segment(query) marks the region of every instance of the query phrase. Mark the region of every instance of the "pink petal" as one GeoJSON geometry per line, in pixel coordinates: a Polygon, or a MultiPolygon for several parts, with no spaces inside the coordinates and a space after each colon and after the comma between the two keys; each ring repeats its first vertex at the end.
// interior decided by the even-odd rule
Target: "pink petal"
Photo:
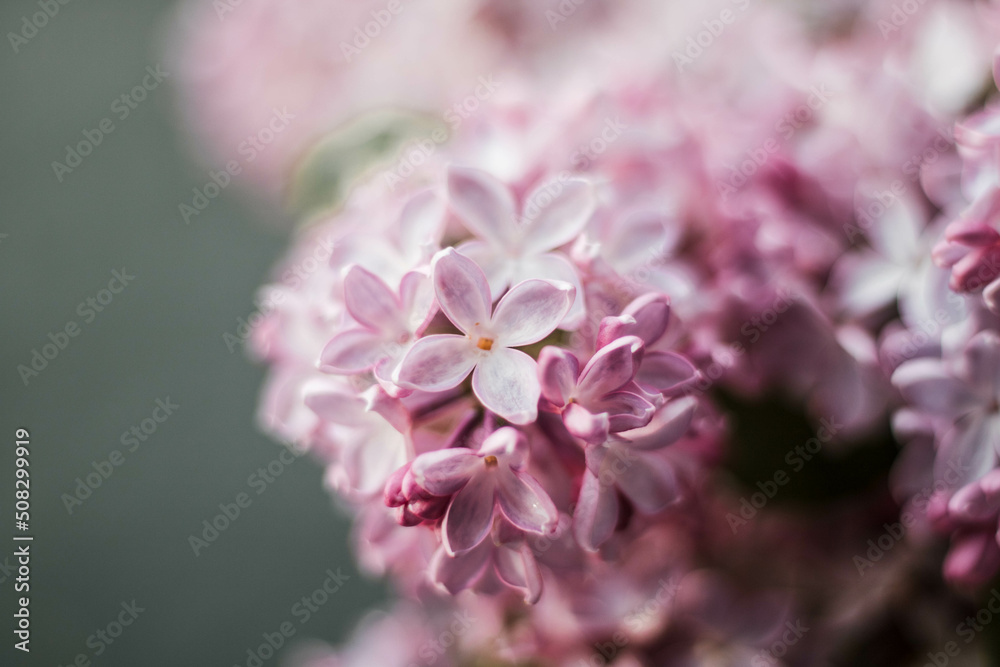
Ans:
{"type": "Polygon", "coordinates": [[[642,513],[651,514],[658,512],[679,498],[679,488],[676,473],[671,463],[659,455],[633,453],[624,470],[618,473],[618,488],[642,513]]]}
{"type": "Polygon", "coordinates": [[[443,334],[429,336],[419,339],[403,358],[394,375],[394,381],[402,387],[430,391],[440,391],[457,386],[467,377],[479,358],[478,350],[463,336],[443,334]]]}
{"type": "Polygon", "coordinates": [[[610,423],[609,416],[603,412],[592,413],[586,408],[577,403],[571,403],[562,415],[566,428],[571,434],[588,442],[597,444],[605,442],[610,431],[610,423]]]}
{"type": "Polygon", "coordinates": [[[451,167],[448,172],[448,180],[447,184],[449,203],[456,214],[470,232],[482,239],[501,249],[513,249],[517,242],[514,201],[509,190],[504,184],[485,172],[479,170],[456,167],[451,167]]]}
{"type": "Polygon", "coordinates": [[[465,333],[470,334],[479,326],[489,322],[492,303],[492,297],[483,271],[470,259],[460,254],[452,248],[448,248],[436,254],[432,263],[433,279],[435,291],[439,304],[453,324],[465,333]]]}
{"type": "MultiPolygon", "coordinates": [[[[462,243],[455,247],[457,251],[475,262],[482,270],[486,278],[492,297],[496,299],[503,295],[512,282],[512,272],[516,267],[505,253],[489,243],[482,241],[474,240],[462,243]]],[[[532,275],[528,277],[548,277],[539,275],[532,275]]]]}
{"type": "Polygon", "coordinates": [[[406,203],[400,215],[399,228],[401,233],[400,242],[400,247],[407,250],[420,248],[423,252],[423,257],[428,258],[438,247],[445,219],[445,204],[439,196],[432,190],[426,190],[415,195],[406,203]]]}
{"type": "Polygon", "coordinates": [[[695,366],[684,356],[673,352],[659,352],[653,351],[645,354],[635,379],[638,384],[648,391],[657,392],[666,395],[677,395],[698,380],[698,372],[695,366]]]}
{"type": "Polygon", "coordinates": [[[555,405],[560,407],[566,405],[575,392],[577,379],[579,374],[579,362],[575,356],[567,350],[554,346],[547,346],[541,350],[538,359],[538,370],[542,396],[555,405]]]}
{"type": "Polygon", "coordinates": [[[627,336],[618,339],[599,350],[584,368],[580,375],[577,396],[582,403],[587,405],[608,393],[618,390],[633,379],[639,367],[644,351],[643,343],[639,337],[627,336]]]}
{"type": "Polygon", "coordinates": [[[453,595],[474,585],[489,564],[493,546],[489,541],[483,541],[478,547],[457,556],[450,556],[443,547],[436,551],[429,566],[431,580],[453,595]]]}
{"type": "Polygon", "coordinates": [[[656,427],[655,431],[639,439],[634,440],[631,446],[636,449],[649,450],[659,449],[675,442],[686,434],[698,405],[698,400],[694,397],[685,397],[671,400],[655,414],[651,423],[651,428],[656,427]]]}
{"type": "Polygon", "coordinates": [[[522,545],[517,549],[503,546],[496,549],[494,555],[494,565],[497,576],[506,584],[511,587],[524,592],[524,601],[528,604],[535,604],[540,598],[542,591],[542,582],[540,570],[534,555],[526,545],[522,545]]]}
{"type": "Polygon", "coordinates": [[[479,361],[473,374],[472,385],[474,392],[484,407],[512,423],[521,425],[533,422],[537,417],[537,406],[540,395],[540,386],[537,378],[536,362],[521,351],[501,347],[492,351],[479,361]]]}
{"type": "Polygon", "coordinates": [[[900,365],[893,374],[891,380],[899,389],[907,401],[940,416],[953,417],[975,403],[975,399],[966,385],[949,374],[940,360],[925,358],[908,361],[900,365]]]}
{"type": "Polygon", "coordinates": [[[348,388],[338,385],[332,385],[317,381],[312,381],[303,388],[303,399],[305,404],[323,420],[348,426],[361,426],[369,424],[364,402],[354,393],[350,392],[348,388]]]}
{"type": "Polygon", "coordinates": [[[583,230],[595,210],[596,198],[593,187],[590,183],[576,179],[558,183],[543,183],[526,197],[521,219],[522,249],[525,254],[543,253],[566,244],[575,239],[583,230]]]}
{"type": "Polygon", "coordinates": [[[325,372],[340,373],[348,374],[361,372],[370,368],[379,360],[387,355],[387,345],[382,336],[367,329],[360,328],[342,332],[331,339],[324,348],[320,356],[319,369],[325,372]]]}
{"type": "Polygon", "coordinates": [[[553,533],[558,523],[558,512],[549,496],[533,477],[526,473],[518,473],[508,469],[496,471],[498,488],[497,499],[499,507],[508,520],[516,527],[527,532],[546,534],[553,533]]]}
{"type": "Polygon", "coordinates": [[[376,331],[393,333],[406,330],[401,305],[395,295],[381,279],[358,265],[353,265],[344,278],[344,296],[347,309],[358,322],[376,331]]]}
{"type": "Polygon", "coordinates": [[[622,391],[609,394],[591,404],[590,408],[607,414],[609,431],[615,433],[643,427],[650,423],[656,411],[655,406],[640,396],[629,392],[622,391]]]}
{"type": "Polygon", "coordinates": [[[568,311],[574,300],[576,289],[567,283],[553,283],[541,280],[527,280],[513,287],[498,303],[492,321],[492,326],[497,336],[496,343],[504,347],[517,347],[538,342],[554,331],[568,311]]]}
{"type": "Polygon", "coordinates": [[[507,426],[499,429],[490,434],[482,444],[478,453],[481,458],[490,455],[498,457],[504,465],[518,471],[523,467],[527,454],[528,448],[523,434],[515,428],[507,426]]]}
{"type": "Polygon", "coordinates": [[[966,586],[977,586],[987,583],[1000,570],[1000,549],[994,536],[990,531],[978,531],[976,532],[956,535],[943,565],[944,577],[951,582],[966,586]]]}
{"type": "Polygon", "coordinates": [[[492,525],[495,506],[496,485],[493,475],[485,474],[476,477],[454,496],[443,521],[443,540],[445,548],[451,556],[468,551],[481,543],[488,533],[492,525]]]}
{"type": "Polygon", "coordinates": [[[586,550],[595,551],[613,534],[618,520],[619,510],[619,503],[614,486],[605,486],[589,468],[585,472],[573,518],[574,534],[578,543],[586,550]]]}
{"type": "Polygon", "coordinates": [[[404,315],[406,319],[406,329],[417,335],[421,334],[437,311],[433,283],[429,275],[421,271],[410,271],[402,277],[400,287],[400,296],[404,315]]]}
{"type": "Polygon", "coordinates": [[[522,258],[520,262],[514,266],[509,278],[509,285],[532,279],[542,279],[551,282],[563,282],[571,284],[575,288],[576,293],[569,310],[559,324],[559,328],[567,330],[574,330],[582,324],[586,315],[586,307],[583,288],[577,271],[573,264],[559,252],[553,252],[540,255],[522,258]]]}
{"type": "Polygon", "coordinates": [[[446,496],[456,493],[466,485],[475,472],[484,468],[483,458],[467,449],[459,448],[427,452],[420,455],[413,462],[411,469],[414,482],[425,491],[436,496],[446,496]]]}
{"type": "Polygon", "coordinates": [[[601,348],[618,338],[630,335],[638,336],[647,347],[657,342],[665,333],[670,320],[670,300],[665,294],[651,293],[636,299],[626,307],[620,316],[604,318],[600,325],[596,347],[601,348]]]}

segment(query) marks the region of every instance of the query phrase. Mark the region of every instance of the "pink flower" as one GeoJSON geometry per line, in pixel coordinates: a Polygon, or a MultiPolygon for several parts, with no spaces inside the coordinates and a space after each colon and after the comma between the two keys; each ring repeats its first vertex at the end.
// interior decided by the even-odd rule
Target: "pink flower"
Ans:
{"type": "Polygon", "coordinates": [[[551,251],[575,240],[583,230],[594,211],[596,199],[591,185],[583,180],[574,179],[543,184],[527,195],[519,217],[510,189],[484,171],[452,167],[448,175],[448,195],[450,205],[468,230],[481,240],[463,243],[458,250],[478,263],[483,269],[493,294],[499,296],[508,286],[533,278],[567,282],[576,288],[576,296],[561,328],[572,329],[579,325],[585,314],[582,287],[575,268],[563,254],[551,251]]]}
{"type": "Polygon", "coordinates": [[[540,389],[534,360],[526,354],[513,348],[531,344],[543,339],[556,328],[571,306],[575,293],[572,285],[541,280],[527,280],[517,285],[502,298],[491,315],[492,296],[483,271],[470,259],[449,248],[437,253],[432,264],[434,286],[440,306],[449,319],[464,335],[443,334],[427,336],[418,340],[403,358],[394,375],[395,382],[401,387],[429,391],[440,391],[457,386],[472,372],[472,387],[475,394],[486,408],[514,424],[528,424],[536,419],[540,389]]]}
{"type": "Polygon", "coordinates": [[[561,348],[550,346],[543,349],[539,356],[539,375],[542,393],[546,400],[560,411],[567,430],[575,436],[592,443],[604,443],[609,433],[624,431],[644,426],[650,422],[656,407],[640,395],[628,390],[634,379],[644,352],[643,341],[635,336],[625,336],[600,349],[581,371],[576,356],[561,348]]]}
{"type": "Polygon", "coordinates": [[[349,269],[344,279],[344,296],[347,311],[361,326],[343,331],[332,338],[323,350],[320,360],[320,370],[352,375],[373,368],[376,379],[388,384],[396,361],[425,327],[434,312],[432,308],[433,298],[429,278],[426,274],[415,271],[407,273],[400,282],[399,297],[391,291],[382,280],[357,264],[349,269]]]}
{"type": "Polygon", "coordinates": [[[522,435],[512,427],[504,427],[491,434],[477,453],[465,448],[454,448],[425,453],[415,459],[410,469],[415,484],[430,496],[451,497],[442,524],[443,543],[450,556],[466,552],[480,544],[492,528],[498,510],[515,527],[525,532],[544,534],[553,533],[558,521],[558,513],[552,501],[536,480],[525,471],[527,447],[522,435]]]}

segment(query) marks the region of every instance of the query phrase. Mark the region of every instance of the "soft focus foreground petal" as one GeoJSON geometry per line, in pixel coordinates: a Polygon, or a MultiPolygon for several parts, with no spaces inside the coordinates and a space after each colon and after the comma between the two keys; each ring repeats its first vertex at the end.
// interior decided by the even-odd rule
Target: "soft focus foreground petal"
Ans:
{"type": "Polygon", "coordinates": [[[538,342],[554,331],[568,311],[575,297],[576,290],[571,284],[561,282],[554,283],[543,280],[527,280],[516,285],[499,301],[492,319],[492,327],[498,337],[496,343],[505,347],[517,347],[538,342]]]}
{"type": "Polygon", "coordinates": [[[892,383],[897,386],[907,401],[935,414],[952,418],[975,403],[975,398],[967,386],[949,374],[940,360],[923,358],[902,363],[892,375],[892,383]]]}
{"type": "Polygon", "coordinates": [[[680,497],[677,475],[672,464],[663,457],[657,454],[633,453],[627,457],[623,451],[621,457],[624,469],[618,472],[618,486],[624,495],[629,498],[642,513],[651,514],[658,512],[680,497]]]}
{"type": "Polygon", "coordinates": [[[493,475],[483,474],[475,477],[460,491],[453,498],[443,522],[443,537],[445,548],[451,556],[468,551],[482,542],[491,528],[494,514],[496,485],[493,475]]]}
{"type": "Polygon", "coordinates": [[[583,230],[595,210],[596,200],[593,186],[585,181],[573,179],[560,184],[556,183],[542,184],[526,197],[524,210],[520,220],[522,241],[521,248],[525,254],[543,253],[566,244],[575,239],[583,230]],[[557,188],[562,188],[553,196],[552,191],[557,188]]]}
{"type": "Polygon", "coordinates": [[[395,382],[403,387],[428,391],[440,391],[454,387],[463,381],[476,364],[479,357],[477,349],[463,336],[443,334],[429,336],[419,339],[403,358],[394,375],[395,382]]]}
{"type": "Polygon", "coordinates": [[[453,324],[465,333],[471,333],[481,324],[489,322],[492,300],[488,284],[482,270],[470,259],[462,255],[452,248],[448,248],[436,254],[432,264],[432,272],[435,291],[439,304],[453,324]]]}
{"type": "Polygon", "coordinates": [[[512,423],[521,425],[533,422],[537,416],[537,406],[540,395],[540,386],[537,378],[536,362],[526,354],[517,350],[501,348],[495,349],[480,360],[473,374],[472,385],[474,392],[484,407],[512,423]]]}
{"type": "Polygon", "coordinates": [[[946,579],[954,584],[972,587],[977,587],[988,582],[1000,568],[1000,548],[992,531],[976,531],[955,536],[943,566],[943,572],[946,579]]]}
{"type": "Polygon", "coordinates": [[[448,172],[447,181],[447,189],[450,206],[468,230],[478,237],[500,248],[512,248],[516,245],[517,233],[515,218],[515,205],[509,189],[501,182],[485,172],[479,170],[457,167],[451,167],[448,172]]]}

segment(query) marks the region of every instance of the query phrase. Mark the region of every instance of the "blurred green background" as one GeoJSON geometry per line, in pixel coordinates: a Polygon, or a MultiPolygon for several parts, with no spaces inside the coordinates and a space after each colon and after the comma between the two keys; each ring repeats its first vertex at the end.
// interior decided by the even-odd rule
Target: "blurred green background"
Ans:
{"type": "MultiPolygon", "coordinates": [[[[239,350],[232,354],[221,338],[254,310],[253,296],[287,245],[287,228],[231,186],[187,227],[177,211],[207,179],[208,167],[193,160],[179,128],[170,80],[121,121],[110,110],[113,100],[140,82],[146,67],[162,63],[163,31],[174,9],[169,1],[139,0],[128,3],[70,2],[15,54],[8,36],[0,48],[2,119],[0,194],[0,308],[4,322],[0,390],[0,560],[13,553],[13,474],[15,429],[31,431],[32,551],[30,656],[13,650],[14,580],[0,569],[4,626],[1,665],[69,665],[82,652],[96,665],[246,665],[247,651],[291,616],[292,605],[322,585],[327,567],[350,575],[350,580],[305,626],[297,624],[297,637],[339,641],[364,611],[384,596],[380,586],[358,575],[347,545],[348,525],[323,491],[320,468],[306,457],[290,466],[258,496],[247,478],[279,455],[283,449],[255,429],[254,416],[263,373],[239,350]],[[116,129],[60,183],[51,166],[104,117],[112,117],[116,129]],[[196,558],[187,539],[243,491],[253,503],[196,558]],[[26,387],[17,369],[72,319],[80,332],[26,387]],[[124,461],[71,515],[61,499],[114,450],[123,450],[124,461]],[[156,399],[168,399],[181,407],[132,453],[121,445],[121,434],[152,416],[156,399]],[[116,619],[123,603],[134,600],[145,611],[98,657],[87,638],[116,619]],[[77,305],[106,288],[114,269],[137,276],[91,323],[77,305]]],[[[40,10],[35,1],[15,0],[0,5],[2,34],[20,30],[22,18],[40,10]]],[[[264,664],[282,664],[287,650],[264,664]]]]}

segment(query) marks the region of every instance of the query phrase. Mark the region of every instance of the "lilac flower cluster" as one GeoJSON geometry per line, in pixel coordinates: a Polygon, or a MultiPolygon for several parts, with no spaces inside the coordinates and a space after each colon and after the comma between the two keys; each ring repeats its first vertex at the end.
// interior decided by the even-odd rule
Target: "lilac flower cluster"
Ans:
{"type": "MultiPolygon", "coordinates": [[[[795,10],[769,3],[708,3],[724,30],[702,41],[685,3],[569,3],[538,26],[532,3],[460,2],[496,49],[470,46],[450,15],[420,56],[451,95],[465,90],[447,79],[474,64],[502,70],[508,88],[453,125],[449,137],[410,161],[411,144],[359,168],[344,200],[312,214],[284,264],[294,266],[321,242],[335,240],[327,263],[300,279],[264,288],[272,309],[252,333],[253,350],[270,368],[260,412],[266,430],[313,453],[325,467],[327,485],[355,520],[354,547],[364,570],[391,578],[403,599],[389,615],[366,621],[349,648],[310,656],[309,665],[766,665],[833,664],[892,611],[916,625],[947,627],[953,610],[1000,573],[1000,107],[984,104],[1000,9],[990,2],[927,4],[898,23],[890,1],[809,3],[795,10]],[[808,427],[781,447],[775,466],[738,483],[737,460],[769,455],[744,427],[778,403],[808,427]],[[585,71],[552,65],[584,35],[633,59],[585,71]],[[859,478],[828,502],[802,510],[777,496],[847,471],[859,478]],[[940,573],[950,588],[908,586],[929,570],[940,573]],[[889,442],[893,462],[864,479],[889,442]],[[469,60],[446,66],[461,51],[469,60]]],[[[275,68],[323,98],[295,134],[298,147],[318,139],[348,106],[385,101],[386,87],[350,98],[347,71],[377,78],[387,52],[401,63],[414,54],[408,4],[398,15],[399,40],[383,37],[353,56],[361,70],[275,68]]],[[[273,36],[273,40],[305,39],[304,55],[315,56],[311,28],[273,36]]],[[[322,11],[299,7],[322,24],[362,10],[322,11]]],[[[237,43],[260,16],[231,17],[237,43]]],[[[254,58],[279,63],[288,49],[264,46],[254,58]]],[[[294,150],[284,149],[264,171],[275,177],[294,150]]],[[[237,73],[226,80],[226,95],[245,83],[237,73]]],[[[934,649],[915,639],[902,653],[934,649]]],[[[396,103],[414,103],[403,84],[396,103]]],[[[228,110],[229,97],[206,102],[228,110]]]]}

